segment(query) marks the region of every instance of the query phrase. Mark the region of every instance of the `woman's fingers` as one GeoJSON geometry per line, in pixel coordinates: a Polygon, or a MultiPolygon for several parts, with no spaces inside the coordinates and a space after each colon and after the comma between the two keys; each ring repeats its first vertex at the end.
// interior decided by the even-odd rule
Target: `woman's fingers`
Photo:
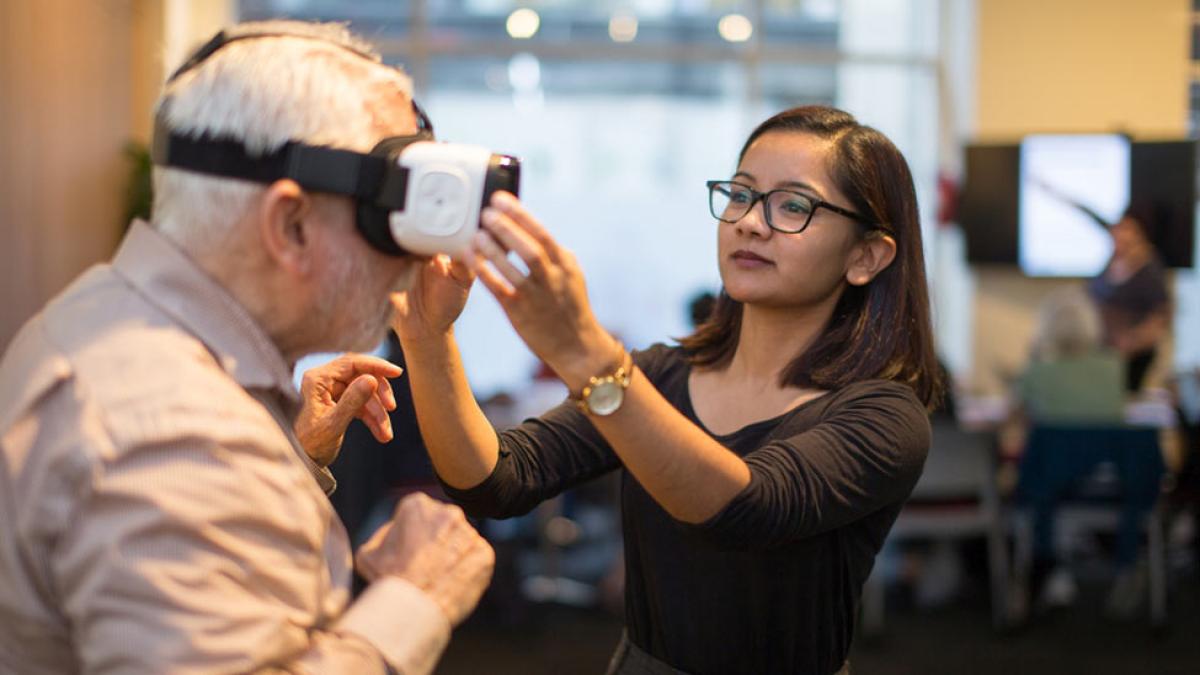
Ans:
{"type": "Polygon", "coordinates": [[[560,261],[560,249],[557,243],[540,223],[524,206],[515,196],[506,191],[498,191],[491,197],[491,205],[507,215],[543,249],[547,258],[556,263],[560,261]]]}
{"type": "Polygon", "coordinates": [[[483,225],[501,247],[516,254],[529,270],[531,276],[538,278],[544,277],[550,262],[542,245],[523,229],[508,215],[495,208],[485,208],[482,217],[483,225]]]}
{"type": "MultiPolygon", "coordinates": [[[[497,242],[489,232],[481,231],[475,235],[475,246],[481,257],[487,261],[507,280],[508,284],[515,288],[525,281],[526,277],[508,258],[508,251],[497,242]]],[[[482,266],[476,264],[477,270],[482,266]]]]}
{"type": "Polygon", "coordinates": [[[486,259],[482,255],[475,258],[474,271],[477,277],[492,294],[504,307],[506,302],[514,293],[514,289],[503,276],[490,267],[486,259]]]}

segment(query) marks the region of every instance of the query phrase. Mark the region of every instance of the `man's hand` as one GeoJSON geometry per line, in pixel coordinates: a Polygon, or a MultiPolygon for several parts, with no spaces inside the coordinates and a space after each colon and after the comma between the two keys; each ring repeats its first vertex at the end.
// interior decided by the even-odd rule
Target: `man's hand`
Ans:
{"type": "Polygon", "coordinates": [[[393,434],[388,411],[396,409],[396,402],[388,379],[401,375],[401,368],[383,359],[359,354],[346,354],[324,365],[312,368],[304,374],[300,391],[303,406],[295,422],[295,433],[307,455],[319,466],[328,466],[338,456],[347,427],[353,418],[361,419],[380,443],[391,441],[393,434]]]}
{"type": "Polygon", "coordinates": [[[391,521],[379,529],[357,552],[356,563],[359,573],[370,582],[384,575],[395,575],[405,579],[425,592],[441,607],[452,625],[457,625],[470,614],[490,581],[494,564],[494,551],[467,521],[460,507],[440,503],[421,493],[414,493],[401,500],[391,521]]]}

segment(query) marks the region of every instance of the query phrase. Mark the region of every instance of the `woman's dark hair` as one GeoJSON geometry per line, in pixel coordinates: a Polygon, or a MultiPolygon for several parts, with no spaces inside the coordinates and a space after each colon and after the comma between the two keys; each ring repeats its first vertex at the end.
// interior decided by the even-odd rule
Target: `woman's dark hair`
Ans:
{"type": "MultiPolygon", "coordinates": [[[[906,383],[927,406],[937,405],[942,387],[934,348],[917,202],[910,170],[898,149],[880,132],[857,122],[850,114],[827,106],[803,106],[781,112],[760,124],[750,135],[739,154],[739,165],[752,143],[767,132],[802,132],[833,142],[827,169],[839,191],[849,200],[848,207],[868,218],[864,236],[891,235],[898,249],[894,261],[865,286],[847,285],[834,309],[831,319],[816,339],[783,370],[780,384],[833,390],[864,379],[880,378],[906,383]]],[[[743,306],[722,290],[710,318],[680,342],[693,364],[702,367],[724,366],[732,360],[740,335],[743,306]]]]}

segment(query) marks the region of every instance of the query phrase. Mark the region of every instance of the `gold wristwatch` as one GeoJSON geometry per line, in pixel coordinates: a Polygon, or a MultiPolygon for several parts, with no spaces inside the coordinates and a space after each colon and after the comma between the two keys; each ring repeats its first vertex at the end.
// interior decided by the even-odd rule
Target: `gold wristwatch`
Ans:
{"type": "Polygon", "coordinates": [[[625,392],[631,381],[633,367],[632,356],[621,345],[622,361],[615,371],[608,374],[591,377],[580,393],[571,397],[582,412],[598,416],[607,416],[616,412],[623,403],[625,392]]]}

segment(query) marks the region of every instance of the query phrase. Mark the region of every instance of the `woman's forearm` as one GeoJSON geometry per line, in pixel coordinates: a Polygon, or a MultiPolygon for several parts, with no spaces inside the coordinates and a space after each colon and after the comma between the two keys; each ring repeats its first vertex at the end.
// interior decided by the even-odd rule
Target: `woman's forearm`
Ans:
{"type": "Polygon", "coordinates": [[[453,333],[416,339],[402,340],[411,391],[421,433],[435,469],[443,481],[456,488],[465,489],[479,485],[493,472],[498,459],[498,440],[494,429],[478,405],[470,388],[453,333]]]}
{"type": "Polygon", "coordinates": [[[691,523],[702,523],[723,510],[750,482],[750,470],[744,461],[708,435],[670,404],[640,371],[635,370],[623,404],[617,412],[607,417],[589,416],[592,422],[610,444],[624,465],[658,503],[676,519],[691,523]]]}

